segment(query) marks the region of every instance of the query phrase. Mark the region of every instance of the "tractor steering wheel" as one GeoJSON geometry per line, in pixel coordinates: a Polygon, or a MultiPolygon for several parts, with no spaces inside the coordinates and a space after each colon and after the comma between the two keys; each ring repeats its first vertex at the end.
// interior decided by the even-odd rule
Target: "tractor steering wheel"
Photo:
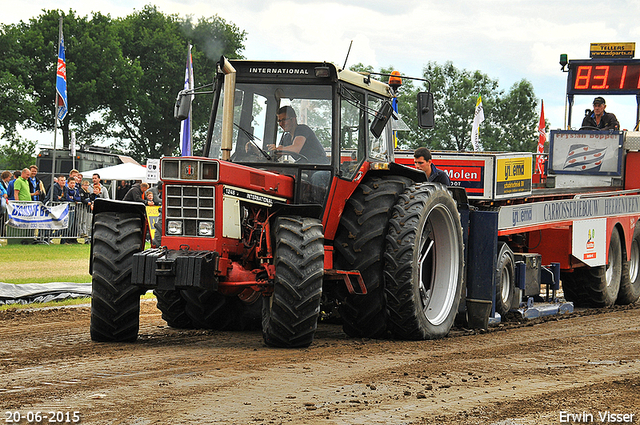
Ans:
{"type": "Polygon", "coordinates": [[[290,151],[273,151],[274,156],[275,155],[278,162],[309,163],[309,159],[305,156],[299,153],[290,151]],[[292,159],[292,161],[288,161],[285,157],[290,156],[292,159]]]}

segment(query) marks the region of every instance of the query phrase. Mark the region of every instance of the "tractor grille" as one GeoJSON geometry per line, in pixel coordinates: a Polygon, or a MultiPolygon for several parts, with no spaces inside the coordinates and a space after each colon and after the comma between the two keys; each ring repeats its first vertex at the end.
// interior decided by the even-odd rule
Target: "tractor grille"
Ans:
{"type": "MultiPolygon", "coordinates": [[[[166,208],[165,215],[166,219],[165,230],[172,220],[182,222],[182,233],[176,236],[204,236],[199,233],[200,223],[209,223],[213,224],[214,220],[215,204],[215,192],[214,187],[208,186],[189,186],[167,185],[165,194],[166,198],[163,202],[163,208],[166,208]]],[[[167,232],[167,236],[173,236],[167,232]]],[[[205,235],[209,237],[213,235],[205,235]]]]}

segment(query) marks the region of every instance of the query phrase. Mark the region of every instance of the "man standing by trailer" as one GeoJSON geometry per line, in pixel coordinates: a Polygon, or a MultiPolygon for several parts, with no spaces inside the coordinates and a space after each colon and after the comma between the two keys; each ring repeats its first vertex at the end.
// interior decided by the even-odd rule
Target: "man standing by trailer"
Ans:
{"type": "Polygon", "coordinates": [[[437,168],[432,162],[432,158],[430,150],[424,147],[420,147],[414,151],[414,163],[416,167],[424,172],[427,176],[427,182],[438,182],[448,186],[452,185],[448,175],[444,171],[437,168]]]}

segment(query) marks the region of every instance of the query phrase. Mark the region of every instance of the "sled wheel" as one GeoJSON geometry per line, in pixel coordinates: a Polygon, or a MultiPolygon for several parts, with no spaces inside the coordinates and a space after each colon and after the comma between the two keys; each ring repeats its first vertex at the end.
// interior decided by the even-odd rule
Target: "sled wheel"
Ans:
{"type": "Polygon", "coordinates": [[[503,242],[498,242],[498,251],[499,253],[497,258],[495,279],[496,285],[496,311],[503,317],[507,314],[512,307],[516,296],[515,277],[515,261],[513,253],[507,244],[503,242]]]}

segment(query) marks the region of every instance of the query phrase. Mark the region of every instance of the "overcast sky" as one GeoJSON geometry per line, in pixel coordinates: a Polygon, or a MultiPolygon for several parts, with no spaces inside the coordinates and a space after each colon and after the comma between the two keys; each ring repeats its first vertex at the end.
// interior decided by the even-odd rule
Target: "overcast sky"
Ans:
{"type": "MultiPolygon", "coordinates": [[[[2,4],[0,22],[7,24],[28,20],[39,15],[42,9],[73,9],[83,17],[96,10],[113,18],[125,16],[152,3],[164,14],[191,15],[195,18],[218,15],[246,32],[244,56],[248,59],[331,61],[342,66],[352,39],[353,43],[347,66],[360,62],[375,68],[392,66],[407,75],[421,76],[423,66],[430,60],[442,64],[449,60],[459,69],[478,70],[499,82],[501,89],[507,91],[515,82],[525,79],[532,83],[537,97],[544,100],[545,115],[552,129],[564,126],[566,74],[560,71],[559,56],[565,52],[570,59],[588,59],[590,43],[615,42],[637,42],[636,49],[640,49],[640,0],[579,1],[545,0],[401,0],[343,0],[334,2],[321,0],[158,0],[153,2],[134,0],[95,0],[88,2],[64,0],[31,0],[27,2],[0,0],[2,4]]],[[[636,113],[636,100],[634,96],[607,96],[607,111],[616,114],[623,128],[633,128],[636,113]]],[[[590,108],[594,96],[576,96],[572,126],[579,126],[585,108],[590,108]]]]}

